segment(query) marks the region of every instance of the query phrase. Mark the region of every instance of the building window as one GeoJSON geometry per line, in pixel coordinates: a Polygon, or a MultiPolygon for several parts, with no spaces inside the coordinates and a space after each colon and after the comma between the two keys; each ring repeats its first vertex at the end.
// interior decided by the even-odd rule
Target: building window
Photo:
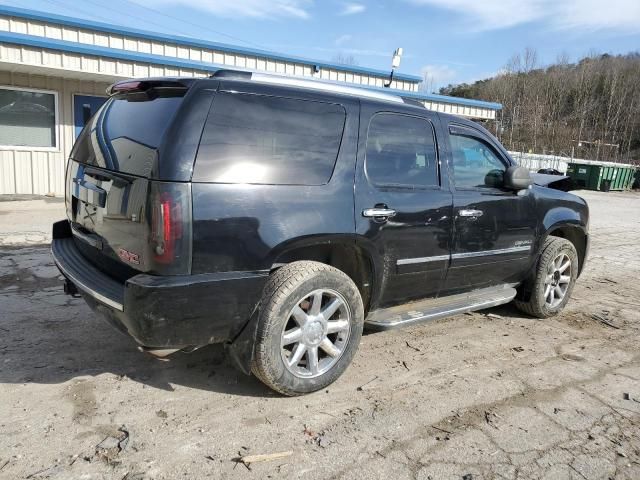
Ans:
{"type": "Polygon", "coordinates": [[[55,93],[35,90],[0,87],[0,147],[57,148],[56,128],[57,122],[57,101],[55,93]]]}

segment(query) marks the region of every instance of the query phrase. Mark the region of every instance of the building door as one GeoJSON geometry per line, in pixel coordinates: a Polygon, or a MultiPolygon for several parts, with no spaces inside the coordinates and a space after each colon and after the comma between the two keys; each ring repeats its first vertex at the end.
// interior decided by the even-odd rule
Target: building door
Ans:
{"type": "Polygon", "coordinates": [[[97,111],[106,101],[109,97],[82,95],[74,95],[73,98],[74,106],[73,104],[74,112],[74,139],[78,137],[80,133],[86,124],[97,111]]]}

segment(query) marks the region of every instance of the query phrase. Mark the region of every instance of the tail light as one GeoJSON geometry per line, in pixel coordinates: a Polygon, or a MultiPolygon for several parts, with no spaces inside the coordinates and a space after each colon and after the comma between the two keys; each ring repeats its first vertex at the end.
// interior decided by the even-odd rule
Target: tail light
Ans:
{"type": "Polygon", "coordinates": [[[190,273],[191,265],[191,193],[189,184],[175,183],[159,183],[153,182],[151,196],[152,200],[150,220],[150,256],[156,272],[166,274],[183,274],[190,273]]]}

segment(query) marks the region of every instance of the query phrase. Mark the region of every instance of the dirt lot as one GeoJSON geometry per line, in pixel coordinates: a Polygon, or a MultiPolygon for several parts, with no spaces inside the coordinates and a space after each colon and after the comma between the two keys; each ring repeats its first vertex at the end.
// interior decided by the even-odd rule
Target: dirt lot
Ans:
{"type": "Polygon", "coordinates": [[[355,360],[344,376],[328,390],[300,398],[282,398],[232,368],[220,348],[211,347],[162,362],[138,352],[132,343],[94,315],[82,301],[65,296],[45,246],[0,247],[0,478],[111,479],[174,478],[368,478],[421,479],[538,478],[561,479],[640,478],[640,194],[581,192],[592,208],[590,260],[565,313],[547,322],[527,318],[508,306],[391,332],[365,335],[355,360]],[[291,456],[247,466],[233,460],[242,455],[275,453],[292,450],[291,456]]]}

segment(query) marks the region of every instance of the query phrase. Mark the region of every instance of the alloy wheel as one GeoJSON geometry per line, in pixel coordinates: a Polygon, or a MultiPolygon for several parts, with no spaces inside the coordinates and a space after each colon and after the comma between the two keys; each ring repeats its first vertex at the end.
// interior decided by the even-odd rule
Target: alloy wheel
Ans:
{"type": "Polygon", "coordinates": [[[544,289],[544,296],[546,305],[550,308],[556,308],[564,299],[568,290],[571,280],[572,271],[571,270],[571,260],[567,254],[561,253],[550,264],[547,270],[547,274],[545,278],[544,289]]]}
{"type": "Polygon", "coordinates": [[[330,370],[338,361],[346,349],[351,329],[351,313],[345,298],[334,290],[326,289],[319,289],[311,292],[299,300],[290,312],[281,335],[281,356],[287,370],[297,377],[310,378],[319,376],[330,370]]]}

